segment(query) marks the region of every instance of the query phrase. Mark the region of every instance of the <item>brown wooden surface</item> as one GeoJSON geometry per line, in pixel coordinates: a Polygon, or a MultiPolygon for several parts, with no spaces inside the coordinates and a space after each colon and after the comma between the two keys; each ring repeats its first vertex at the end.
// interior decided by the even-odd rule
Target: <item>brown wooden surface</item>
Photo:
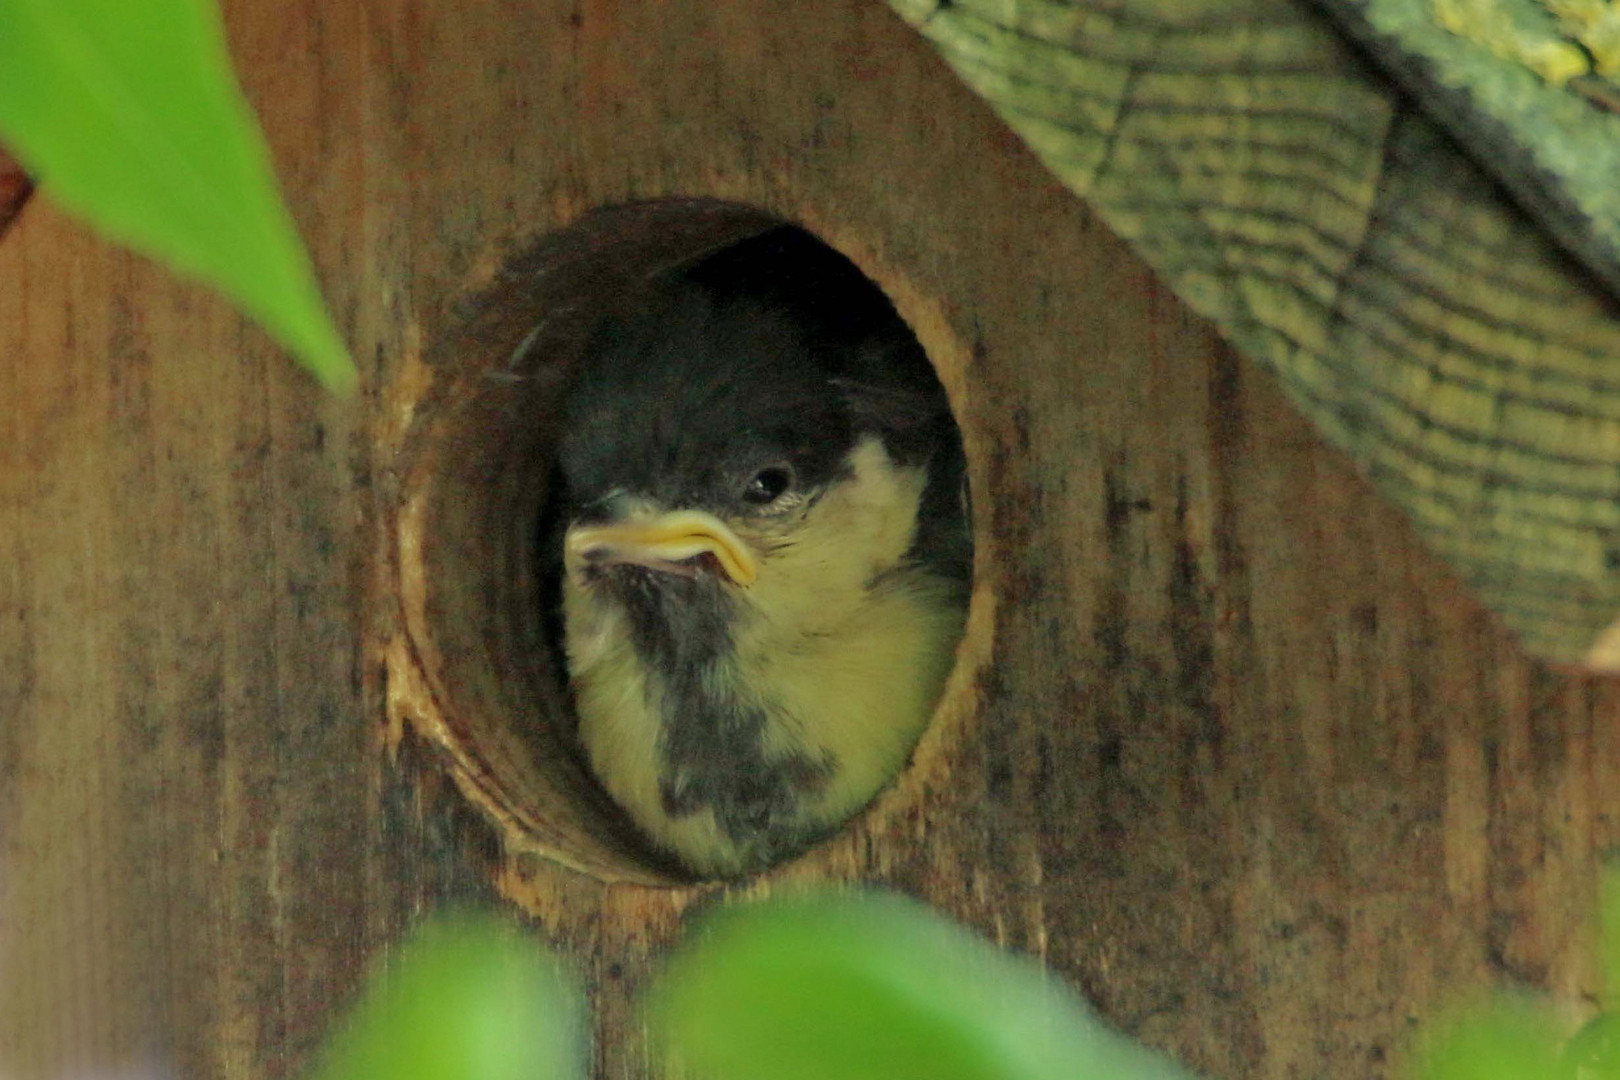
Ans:
{"type": "Polygon", "coordinates": [[[39,202],[0,245],[0,1057],[17,1078],[146,1059],[190,1078],[296,1076],[377,952],[442,899],[506,899],[584,967],[599,1016],[599,1077],[644,1075],[629,999],[701,890],[606,884],[505,843],[444,773],[439,750],[400,719],[397,510],[402,441],[416,406],[457,371],[440,351],[462,293],[488,284],[500,257],[595,205],[671,193],[741,198],[817,227],[888,285],[935,358],[961,414],[976,489],[979,576],[965,662],[911,772],[858,825],[770,881],[866,881],[920,895],[1008,946],[1040,955],[1128,1030],[1216,1077],[1386,1076],[1413,1027],[1451,995],[1510,978],[1553,989],[1572,1015],[1590,1010],[1598,979],[1583,960],[1596,857],[1616,841],[1620,690],[1530,662],[1261,372],[1228,351],[1068,195],[900,21],[881,6],[413,0],[284,4],[227,2],[231,42],[340,322],[366,368],[362,397],[329,400],[215,298],[97,242],[39,202]]]}

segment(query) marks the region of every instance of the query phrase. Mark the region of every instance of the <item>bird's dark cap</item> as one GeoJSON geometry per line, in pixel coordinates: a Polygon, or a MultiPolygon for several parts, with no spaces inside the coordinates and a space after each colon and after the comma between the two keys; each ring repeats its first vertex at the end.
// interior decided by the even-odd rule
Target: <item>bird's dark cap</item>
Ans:
{"type": "Polygon", "coordinates": [[[842,257],[800,229],[781,229],[728,250],[661,282],[652,305],[603,320],[577,369],[569,390],[561,465],[576,510],[615,493],[645,494],[665,506],[704,509],[722,515],[737,508],[736,497],[758,471],[779,461],[790,464],[801,486],[817,488],[834,478],[861,433],[877,432],[897,458],[926,454],[949,410],[925,356],[880,290],[842,257]]]}

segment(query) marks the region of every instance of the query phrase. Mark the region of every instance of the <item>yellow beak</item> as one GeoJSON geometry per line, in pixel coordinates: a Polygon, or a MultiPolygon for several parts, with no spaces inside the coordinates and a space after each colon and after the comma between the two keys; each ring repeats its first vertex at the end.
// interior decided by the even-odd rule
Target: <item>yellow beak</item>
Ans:
{"type": "Polygon", "coordinates": [[[641,565],[676,573],[688,572],[686,562],[705,553],[713,557],[730,580],[743,587],[750,586],[757,576],[757,558],[721,519],[700,511],[684,510],[666,513],[653,518],[599,526],[576,526],[567,531],[565,556],[570,568],[594,565],[621,564],[641,565]]]}

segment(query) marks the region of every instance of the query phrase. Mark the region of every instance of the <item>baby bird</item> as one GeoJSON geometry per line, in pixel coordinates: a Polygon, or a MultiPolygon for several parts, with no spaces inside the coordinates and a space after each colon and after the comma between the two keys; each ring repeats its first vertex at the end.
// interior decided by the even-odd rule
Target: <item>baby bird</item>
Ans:
{"type": "Polygon", "coordinates": [[[972,560],[961,447],[945,396],[923,352],[883,294],[848,261],[804,231],[784,225],[663,277],[651,305],[600,326],[568,387],[560,463],[565,492],[562,604],[567,663],[584,751],[602,785],[654,844],[699,874],[726,877],[752,872],[823,837],[873,798],[904,764],[940,696],[964,622],[972,560]]]}

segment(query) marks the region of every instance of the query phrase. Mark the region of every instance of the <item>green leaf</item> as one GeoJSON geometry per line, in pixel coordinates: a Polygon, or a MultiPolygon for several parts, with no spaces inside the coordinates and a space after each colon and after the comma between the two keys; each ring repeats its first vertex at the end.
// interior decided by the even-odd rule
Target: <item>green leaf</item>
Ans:
{"type": "Polygon", "coordinates": [[[1430,1039],[1419,1057],[1418,1080],[1553,1080],[1563,1076],[1558,1049],[1561,1040],[1559,1027],[1544,1009],[1528,1000],[1504,999],[1465,1012],[1437,1026],[1438,1034],[1430,1039]]]}
{"type": "Polygon", "coordinates": [[[585,1051],[584,1013],[579,990],[538,943],[495,919],[460,916],[430,922],[404,949],[392,965],[372,978],[348,1024],[339,1029],[314,1075],[315,1080],[577,1080],[584,1075],[585,1051]]]}
{"type": "Polygon", "coordinates": [[[680,1065],[713,1080],[971,1080],[1057,1078],[1068,1080],[1185,1080],[1181,1069],[1103,1025],[1081,1001],[1032,962],[1005,954],[918,904],[896,897],[838,898],[822,897],[725,909],[701,923],[693,939],[674,955],[648,1002],[648,1019],[657,1047],[680,1065]]]}
{"type": "Polygon", "coordinates": [[[1610,1012],[1595,1018],[1570,1039],[1563,1052],[1562,1076],[1570,1080],[1620,1080],[1620,1019],[1610,1012]]]}
{"type": "Polygon", "coordinates": [[[357,377],[348,353],[323,304],[310,262],[279,194],[266,144],[233,76],[218,10],[212,0],[0,0],[0,138],[54,200],[112,238],[215,285],[270,332],[329,387],[349,390],[357,377]]]}

